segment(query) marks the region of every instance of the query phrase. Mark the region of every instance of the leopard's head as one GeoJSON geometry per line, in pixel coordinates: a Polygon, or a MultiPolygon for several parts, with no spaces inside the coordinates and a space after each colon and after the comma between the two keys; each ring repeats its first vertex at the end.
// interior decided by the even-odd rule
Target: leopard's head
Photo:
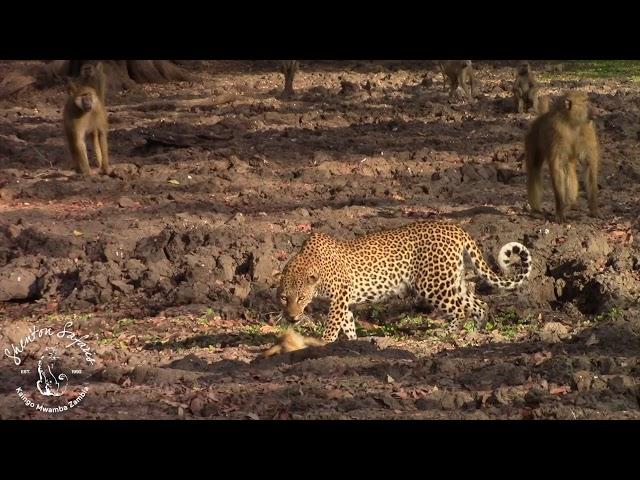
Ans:
{"type": "Polygon", "coordinates": [[[301,320],[304,310],[311,301],[314,296],[320,278],[318,270],[312,266],[310,262],[306,261],[301,256],[297,256],[288,263],[280,276],[280,284],[277,293],[278,298],[283,307],[283,311],[291,322],[296,322],[301,320]]]}

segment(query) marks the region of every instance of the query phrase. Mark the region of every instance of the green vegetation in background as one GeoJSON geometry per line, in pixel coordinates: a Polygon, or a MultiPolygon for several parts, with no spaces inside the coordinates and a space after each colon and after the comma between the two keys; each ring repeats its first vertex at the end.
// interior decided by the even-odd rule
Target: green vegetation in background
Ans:
{"type": "Polygon", "coordinates": [[[579,79],[583,78],[594,79],[608,79],[613,78],[630,80],[634,82],[640,82],[640,61],[632,60],[582,60],[578,61],[568,61],[564,63],[564,71],[561,73],[539,72],[541,78],[556,78],[579,79]]]}

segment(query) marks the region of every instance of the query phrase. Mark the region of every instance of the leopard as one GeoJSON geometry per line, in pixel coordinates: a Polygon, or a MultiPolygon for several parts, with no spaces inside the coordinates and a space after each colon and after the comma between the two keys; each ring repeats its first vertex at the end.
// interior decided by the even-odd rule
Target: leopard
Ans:
{"type": "Polygon", "coordinates": [[[427,305],[442,312],[448,323],[444,333],[449,335],[460,329],[468,320],[474,320],[478,329],[483,329],[488,319],[488,304],[476,297],[475,289],[465,279],[465,252],[476,272],[491,286],[507,292],[520,287],[531,274],[532,260],[529,250],[519,242],[509,242],[500,249],[497,259],[502,275],[495,273],[485,261],[477,243],[464,229],[449,221],[432,220],[415,222],[399,227],[375,231],[347,240],[341,240],[322,232],[314,232],[303,243],[298,253],[293,256],[276,279],[279,283],[276,294],[282,305],[283,315],[292,325],[306,317],[304,311],[314,297],[329,298],[329,312],[322,338],[326,343],[336,341],[342,331],[350,341],[357,338],[354,317],[351,307],[360,303],[384,301],[393,296],[418,295],[427,305]],[[518,271],[508,275],[515,263],[519,266],[518,271]]]}

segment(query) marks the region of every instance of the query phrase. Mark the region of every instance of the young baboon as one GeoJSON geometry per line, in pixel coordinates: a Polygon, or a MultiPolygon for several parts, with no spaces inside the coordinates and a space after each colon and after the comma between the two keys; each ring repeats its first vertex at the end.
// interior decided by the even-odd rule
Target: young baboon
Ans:
{"type": "Polygon", "coordinates": [[[84,175],[91,175],[91,170],[89,164],[85,139],[86,135],[92,135],[97,164],[103,174],[109,174],[108,143],[107,139],[108,129],[108,123],[106,111],[95,89],[87,85],[78,85],[74,82],[70,82],[68,87],[69,97],[65,105],[63,113],[63,121],[65,133],[73,161],[77,169],[84,175]]]}
{"type": "Polygon", "coordinates": [[[92,87],[96,90],[103,105],[105,105],[106,85],[106,77],[102,62],[95,63],[84,63],[81,68],[78,84],[92,87]]]}
{"type": "Polygon", "coordinates": [[[289,328],[279,339],[277,344],[262,353],[263,357],[268,357],[282,353],[286,353],[302,349],[311,346],[323,346],[327,344],[325,342],[311,337],[304,337],[293,330],[293,328],[289,328]]]}
{"type": "Polygon", "coordinates": [[[533,121],[525,138],[525,149],[528,197],[533,212],[541,212],[542,193],[541,172],[543,163],[548,161],[556,203],[556,217],[558,222],[565,222],[566,212],[575,202],[578,194],[578,184],[576,168],[578,162],[586,162],[586,188],[591,216],[598,216],[597,198],[598,190],[597,180],[600,151],[594,122],[589,119],[589,103],[587,94],[583,92],[569,92],[552,106],[548,112],[539,116],[533,121]]]}
{"type": "Polygon", "coordinates": [[[338,94],[347,96],[356,94],[359,91],[360,87],[357,83],[342,79],[342,77],[339,77],[341,88],[338,94]]]}
{"type": "Polygon", "coordinates": [[[453,60],[440,62],[440,66],[446,86],[447,80],[450,88],[449,95],[449,99],[452,99],[459,86],[462,88],[470,101],[473,101],[474,96],[475,82],[474,74],[471,60],[453,60]]]}
{"type": "Polygon", "coordinates": [[[367,80],[362,86],[362,88],[368,92],[369,96],[373,95],[372,94],[373,86],[370,81],[371,80],[367,80]]]}
{"type": "Polygon", "coordinates": [[[538,90],[539,86],[532,73],[528,62],[524,62],[517,68],[516,78],[512,89],[514,96],[515,109],[519,114],[532,108],[538,113],[538,90]]]}
{"type": "Polygon", "coordinates": [[[294,94],[293,85],[294,77],[298,70],[299,66],[299,62],[296,60],[288,60],[282,62],[282,71],[284,75],[285,83],[283,93],[283,97],[289,98],[294,94]]]}

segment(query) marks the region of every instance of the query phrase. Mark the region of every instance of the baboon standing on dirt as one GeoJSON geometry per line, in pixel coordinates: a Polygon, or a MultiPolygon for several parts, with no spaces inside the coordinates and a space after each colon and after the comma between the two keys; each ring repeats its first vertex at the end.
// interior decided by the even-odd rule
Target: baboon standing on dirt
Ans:
{"type": "Polygon", "coordinates": [[[556,217],[558,222],[565,222],[566,212],[577,201],[578,191],[578,183],[576,169],[578,162],[586,162],[586,174],[585,183],[591,216],[598,216],[598,208],[597,204],[598,186],[597,180],[600,157],[600,149],[594,122],[589,119],[589,103],[587,94],[583,92],[569,92],[552,106],[548,112],[539,116],[533,121],[525,138],[525,146],[528,198],[533,212],[541,212],[542,192],[541,171],[543,163],[548,161],[556,203],[556,217]]]}
{"type": "Polygon", "coordinates": [[[75,166],[83,175],[91,175],[91,170],[89,164],[85,139],[86,135],[92,135],[97,164],[103,174],[109,174],[108,143],[107,139],[108,129],[108,123],[106,111],[96,91],[92,86],[80,85],[70,82],[68,89],[70,95],[65,105],[63,113],[63,123],[69,149],[75,166]]]}
{"type": "Polygon", "coordinates": [[[473,69],[471,60],[452,60],[448,61],[441,61],[439,64],[443,77],[445,90],[448,82],[450,88],[449,95],[450,101],[459,87],[462,87],[468,99],[472,102],[474,97],[475,81],[473,69]]]}
{"type": "Polygon", "coordinates": [[[294,77],[298,70],[299,66],[299,62],[296,60],[288,60],[282,62],[282,71],[284,75],[285,82],[284,89],[282,94],[284,98],[290,98],[294,94],[293,85],[294,77]]]}
{"type": "Polygon", "coordinates": [[[512,89],[514,96],[515,109],[519,113],[526,111],[533,107],[534,111],[538,113],[538,84],[532,73],[528,62],[524,62],[517,68],[516,78],[512,89]]]}

